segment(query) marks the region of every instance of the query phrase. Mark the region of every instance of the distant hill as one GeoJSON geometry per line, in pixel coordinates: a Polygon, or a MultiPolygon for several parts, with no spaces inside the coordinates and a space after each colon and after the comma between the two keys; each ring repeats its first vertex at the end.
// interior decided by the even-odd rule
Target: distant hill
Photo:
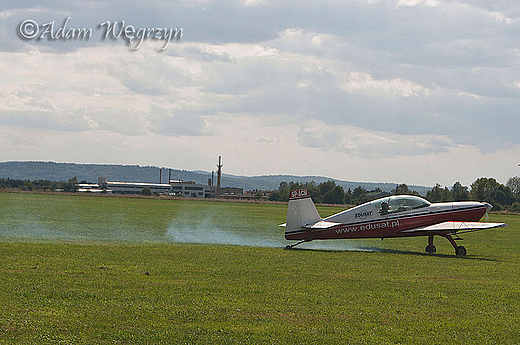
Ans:
{"type": "MultiPolygon", "coordinates": [[[[33,161],[12,161],[8,162],[0,162],[0,177],[16,179],[64,181],[76,176],[79,181],[97,182],[98,177],[107,177],[109,181],[138,182],[159,182],[159,167],[153,166],[125,165],[64,163],[33,161]]],[[[222,187],[238,187],[246,190],[261,189],[272,190],[277,189],[281,181],[289,182],[291,181],[303,183],[313,181],[318,184],[332,179],[346,190],[360,186],[368,190],[379,188],[384,191],[390,191],[396,187],[396,183],[387,183],[358,182],[338,180],[320,176],[269,175],[259,176],[242,176],[227,174],[222,174],[222,187]]],[[[186,181],[194,181],[201,184],[207,184],[212,172],[171,169],[171,178],[186,181]]],[[[410,189],[424,195],[431,187],[409,185],[410,189]]],[[[168,176],[168,170],[163,167],[162,176],[162,182],[167,184],[168,176]]]]}

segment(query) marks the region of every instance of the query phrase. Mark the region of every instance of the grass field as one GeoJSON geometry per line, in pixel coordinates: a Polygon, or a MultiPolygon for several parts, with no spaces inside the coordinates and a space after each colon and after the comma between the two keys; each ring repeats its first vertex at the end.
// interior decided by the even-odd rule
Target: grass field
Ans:
{"type": "MultiPolygon", "coordinates": [[[[423,255],[426,238],[342,241],[304,244],[300,250],[284,251],[283,230],[276,225],[285,221],[286,205],[229,203],[0,193],[0,342],[35,343],[194,343],[294,343],[317,344],[341,343],[408,344],[518,344],[520,340],[520,216],[490,215],[490,221],[503,221],[510,225],[506,228],[478,232],[464,236],[468,257],[456,258],[448,241],[436,237],[437,255],[423,255]]],[[[338,208],[327,207],[318,209],[322,215],[336,213],[338,208]]]]}

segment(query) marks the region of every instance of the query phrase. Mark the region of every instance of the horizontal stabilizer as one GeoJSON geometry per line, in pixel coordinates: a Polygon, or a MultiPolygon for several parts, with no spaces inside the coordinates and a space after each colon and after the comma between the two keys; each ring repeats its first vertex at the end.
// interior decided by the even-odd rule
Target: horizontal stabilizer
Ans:
{"type": "MultiPolygon", "coordinates": [[[[342,225],[342,223],[331,222],[327,221],[319,221],[313,224],[306,225],[302,226],[309,229],[325,229],[340,225],[342,225]]],[[[279,227],[286,227],[286,223],[282,223],[284,224],[280,224],[279,227]]]]}
{"type": "Polygon", "coordinates": [[[462,233],[482,230],[508,226],[504,223],[496,223],[474,222],[452,221],[447,221],[433,225],[406,230],[401,232],[411,232],[434,231],[449,231],[453,233],[462,233]]]}
{"type": "Polygon", "coordinates": [[[342,225],[342,223],[331,222],[327,221],[319,221],[313,224],[306,225],[305,228],[316,229],[325,229],[340,225],[342,225]]]}

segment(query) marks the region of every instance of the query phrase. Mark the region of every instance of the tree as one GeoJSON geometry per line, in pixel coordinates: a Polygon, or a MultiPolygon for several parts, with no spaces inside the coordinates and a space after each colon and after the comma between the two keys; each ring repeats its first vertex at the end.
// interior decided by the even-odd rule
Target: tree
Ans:
{"type": "Polygon", "coordinates": [[[500,205],[505,206],[511,205],[514,201],[513,193],[512,193],[510,188],[502,184],[499,184],[494,198],[500,205]]]}
{"type": "Polygon", "coordinates": [[[466,186],[462,186],[460,182],[456,182],[453,186],[451,190],[451,199],[454,201],[463,201],[470,200],[470,195],[466,186]]]}
{"type": "Polygon", "coordinates": [[[74,178],[69,179],[67,183],[65,184],[63,189],[64,189],[65,192],[75,192],[77,191],[77,187],[78,181],[76,176],[72,177],[74,178]]]}
{"type": "Polygon", "coordinates": [[[402,185],[397,185],[395,190],[393,191],[394,193],[394,195],[412,195],[417,194],[410,190],[406,184],[400,184],[402,185]]]}
{"type": "Polygon", "coordinates": [[[352,193],[352,203],[357,205],[363,197],[364,196],[368,193],[367,192],[363,187],[359,186],[355,188],[352,193]]]}
{"type": "Polygon", "coordinates": [[[288,183],[284,181],[282,181],[279,186],[278,190],[274,191],[269,194],[268,200],[273,201],[288,201],[289,199],[290,190],[299,189],[304,188],[301,184],[293,182],[288,183]]]}
{"type": "Polygon", "coordinates": [[[258,190],[256,190],[256,191],[253,198],[256,200],[260,200],[262,197],[262,193],[258,190]]]}
{"type": "Polygon", "coordinates": [[[484,201],[488,202],[492,204],[496,210],[500,210],[503,206],[507,206],[512,204],[514,200],[513,195],[510,188],[499,183],[493,178],[485,178],[483,177],[476,180],[471,186],[470,196],[472,200],[479,201],[484,201]]]}
{"type": "Polygon", "coordinates": [[[520,195],[520,178],[519,176],[515,176],[509,178],[506,184],[507,187],[509,187],[514,196],[519,197],[520,195]]]}
{"type": "Polygon", "coordinates": [[[31,181],[26,181],[25,184],[25,190],[32,191],[34,190],[34,186],[33,183],[29,182],[31,181]]]}
{"type": "Polygon", "coordinates": [[[437,183],[431,190],[426,193],[426,198],[431,202],[439,202],[443,201],[444,191],[440,184],[437,183]]]}
{"type": "Polygon", "coordinates": [[[517,213],[520,213],[520,202],[514,202],[508,209],[509,211],[517,213]]]}
{"type": "Polygon", "coordinates": [[[344,198],[344,204],[352,204],[352,200],[353,198],[352,193],[350,187],[346,193],[345,191],[344,198]]]}
{"type": "Polygon", "coordinates": [[[340,186],[335,186],[333,190],[329,191],[328,193],[323,196],[323,201],[324,203],[335,204],[342,204],[344,200],[344,191],[342,187],[340,186]]]}
{"type": "Polygon", "coordinates": [[[493,178],[487,178],[483,177],[479,178],[471,184],[471,189],[470,196],[472,200],[479,201],[486,201],[491,203],[495,203],[494,197],[498,188],[499,183],[493,178]]]}
{"type": "Polygon", "coordinates": [[[305,187],[308,191],[311,196],[312,200],[316,203],[322,203],[323,201],[322,195],[319,189],[317,184],[313,181],[306,183],[305,187]]]}
{"type": "Polygon", "coordinates": [[[150,187],[145,187],[142,189],[140,194],[146,196],[151,196],[153,195],[152,191],[150,187]]]}
{"type": "Polygon", "coordinates": [[[371,193],[366,193],[368,194],[364,194],[360,199],[358,199],[356,204],[358,205],[375,200],[375,199],[371,193]]]}
{"type": "Polygon", "coordinates": [[[328,180],[330,181],[320,183],[318,186],[318,188],[322,196],[325,196],[327,193],[332,192],[332,191],[336,186],[335,182],[332,180],[328,180]]]}
{"type": "Polygon", "coordinates": [[[270,201],[278,201],[280,195],[278,191],[274,191],[269,194],[268,199],[270,201]]]}

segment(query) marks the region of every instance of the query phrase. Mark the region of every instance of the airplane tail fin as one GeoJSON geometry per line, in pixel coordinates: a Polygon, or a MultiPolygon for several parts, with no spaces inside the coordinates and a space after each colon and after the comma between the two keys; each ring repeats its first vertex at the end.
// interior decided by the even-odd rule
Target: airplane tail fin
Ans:
{"type": "Polygon", "coordinates": [[[312,224],[321,220],[321,218],[313,202],[307,189],[301,189],[301,190],[290,191],[290,197],[288,206],[286,228],[285,233],[303,229],[305,225],[312,224]]]}

